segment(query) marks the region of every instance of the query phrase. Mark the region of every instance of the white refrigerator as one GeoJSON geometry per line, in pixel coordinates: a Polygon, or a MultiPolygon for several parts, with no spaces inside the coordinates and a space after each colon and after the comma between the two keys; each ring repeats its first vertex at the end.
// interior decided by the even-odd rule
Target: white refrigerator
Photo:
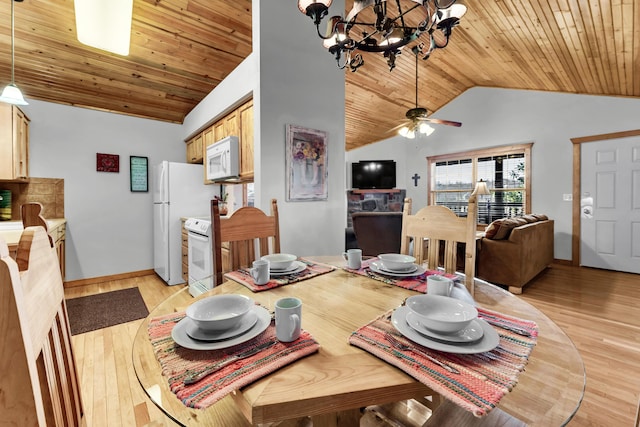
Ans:
{"type": "Polygon", "coordinates": [[[220,185],[204,185],[204,166],[196,164],[179,163],[164,161],[154,167],[152,173],[153,209],[154,244],[154,271],[169,285],[175,285],[185,283],[182,277],[182,242],[181,217],[195,217],[210,216],[210,202],[220,191],[220,185]]]}

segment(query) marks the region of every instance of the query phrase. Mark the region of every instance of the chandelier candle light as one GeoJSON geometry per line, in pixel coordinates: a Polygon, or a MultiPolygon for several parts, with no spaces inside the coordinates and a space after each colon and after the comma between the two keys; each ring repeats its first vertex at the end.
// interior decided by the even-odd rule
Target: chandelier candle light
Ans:
{"type": "MultiPolygon", "coordinates": [[[[15,75],[14,71],[15,63],[15,44],[14,1],[12,0],[11,3],[11,82],[5,87],[0,96],[0,101],[16,105],[28,105],[28,102],[24,98],[20,90],[15,84],[15,75]]],[[[23,0],[15,0],[20,2],[23,0]]]]}
{"type": "Polygon", "coordinates": [[[456,0],[396,0],[395,2],[383,0],[355,0],[353,7],[345,19],[336,15],[329,19],[326,32],[322,35],[320,27],[323,17],[327,15],[332,0],[298,0],[298,9],[312,19],[317,30],[318,36],[324,40],[323,45],[335,58],[340,69],[348,68],[353,72],[365,63],[358,51],[383,53],[391,72],[395,66],[396,56],[400,54],[403,47],[415,41],[423,60],[427,60],[433,51],[447,46],[454,27],[458,25],[467,8],[461,4],[456,4],[456,0]]]}

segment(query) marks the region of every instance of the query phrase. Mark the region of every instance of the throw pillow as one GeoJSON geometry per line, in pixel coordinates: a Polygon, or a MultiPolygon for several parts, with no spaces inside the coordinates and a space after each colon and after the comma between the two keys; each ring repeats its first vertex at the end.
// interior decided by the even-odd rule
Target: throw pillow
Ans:
{"type": "Polygon", "coordinates": [[[548,216],[544,214],[530,214],[533,216],[537,218],[538,218],[539,221],[548,220],[548,216]]]}
{"type": "Polygon", "coordinates": [[[514,228],[527,223],[525,219],[519,218],[510,218],[503,221],[500,226],[494,237],[494,240],[503,240],[508,238],[514,228]]]}
{"type": "Polygon", "coordinates": [[[485,228],[485,237],[489,239],[495,239],[495,235],[500,227],[500,226],[505,219],[506,218],[501,218],[503,219],[499,219],[495,220],[485,228]]]}
{"type": "Polygon", "coordinates": [[[539,221],[539,220],[535,215],[529,214],[528,215],[524,215],[521,217],[527,221],[527,223],[531,223],[539,221]]]}

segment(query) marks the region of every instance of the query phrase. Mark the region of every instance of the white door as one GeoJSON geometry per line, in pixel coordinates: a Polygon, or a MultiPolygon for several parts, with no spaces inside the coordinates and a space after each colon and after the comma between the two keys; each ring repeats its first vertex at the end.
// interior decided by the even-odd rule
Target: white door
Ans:
{"type": "Polygon", "coordinates": [[[613,139],[581,144],[581,265],[591,267],[635,273],[640,273],[640,136],[613,139]]]}

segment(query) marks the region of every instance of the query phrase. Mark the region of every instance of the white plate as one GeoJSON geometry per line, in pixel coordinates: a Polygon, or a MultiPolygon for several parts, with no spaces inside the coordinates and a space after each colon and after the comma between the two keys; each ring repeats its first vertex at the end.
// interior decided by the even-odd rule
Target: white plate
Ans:
{"type": "Polygon", "coordinates": [[[392,325],[405,337],[423,346],[434,350],[457,354],[475,354],[490,351],[499,345],[499,336],[492,326],[481,319],[476,319],[483,331],[483,336],[480,340],[470,343],[449,343],[433,340],[421,334],[412,328],[406,321],[407,315],[410,310],[407,306],[401,306],[394,311],[391,318],[392,325]]]}
{"type": "Polygon", "coordinates": [[[418,276],[425,273],[426,269],[420,265],[416,265],[416,270],[411,272],[407,272],[399,273],[388,271],[383,269],[380,261],[372,261],[370,265],[371,270],[379,274],[396,277],[409,277],[418,276]]]}
{"type": "Polygon", "coordinates": [[[273,276],[280,276],[298,273],[303,271],[307,268],[306,264],[300,261],[294,261],[294,266],[287,270],[276,271],[272,270],[270,271],[270,275],[273,276]]]}
{"type": "Polygon", "coordinates": [[[406,322],[415,330],[421,334],[431,338],[437,339],[442,341],[460,343],[465,343],[474,342],[482,338],[484,333],[482,327],[477,320],[473,320],[466,328],[451,334],[443,334],[429,329],[421,323],[419,317],[413,312],[409,310],[406,317],[406,322]]]}
{"type": "Polygon", "coordinates": [[[192,320],[187,317],[186,333],[192,338],[203,341],[218,341],[228,339],[239,335],[249,330],[257,321],[257,315],[253,307],[240,321],[237,325],[229,329],[221,331],[208,331],[200,329],[192,320]]]}
{"type": "Polygon", "coordinates": [[[380,261],[376,261],[377,263],[377,268],[388,273],[397,273],[401,274],[406,273],[413,273],[418,270],[418,265],[416,264],[412,264],[409,268],[402,270],[395,270],[384,267],[383,263],[380,261]]]}
{"type": "Polygon", "coordinates": [[[226,340],[209,342],[196,340],[192,338],[187,334],[186,329],[188,323],[184,320],[190,320],[186,317],[175,325],[171,334],[173,340],[182,347],[195,350],[214,350],[227,348],[239,344],[243,343],[255,337],[266,330],[271,322],[271,316],[268,310],[259,306],[257,306],[253,309],[257,315],[257,322],[246,332],[226,340]]]}

